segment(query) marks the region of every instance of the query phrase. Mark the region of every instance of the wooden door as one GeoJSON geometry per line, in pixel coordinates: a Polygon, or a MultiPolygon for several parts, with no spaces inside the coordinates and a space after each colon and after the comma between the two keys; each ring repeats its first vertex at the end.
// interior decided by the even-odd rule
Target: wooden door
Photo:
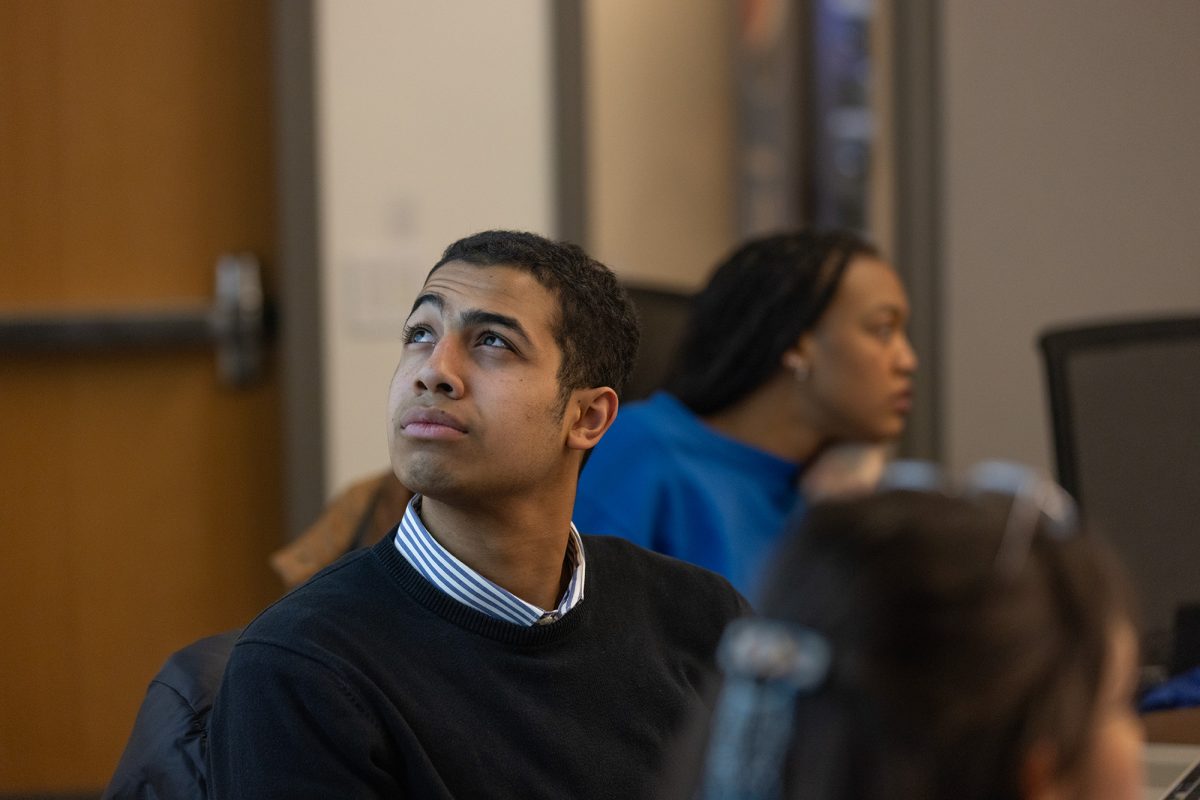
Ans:
{"type": "MultiPolygon", "coordinates": [[[[211,351],[198,350],[79,355],[0,355],[0,792],[92,791],[108,782],[148,682],[169,652],[201,636],[243,624],[281,591],[265,557],[281,541],[280,399],[272,378],[247,391],[220,385],[211,351]]],[[[253,250],[270,266],[274,243],[269,17],[266,0],[0,0],[0,312],[157,306],[213,296],[213,264],[222,251],[253,250]]]]}

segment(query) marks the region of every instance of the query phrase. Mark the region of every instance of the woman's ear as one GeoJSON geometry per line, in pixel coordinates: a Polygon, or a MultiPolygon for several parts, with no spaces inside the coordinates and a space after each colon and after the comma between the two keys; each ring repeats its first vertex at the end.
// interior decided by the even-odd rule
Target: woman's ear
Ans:
{"type": "Polygon", "coordinates": [[[616,392],[609,387],[600,387],[592,389],[574,390],[570,402],[575,414],[567,433],[567,446],[572,449],[589,450],[597,444],[612,423],[616,416],[619,403],[616,392]]]}

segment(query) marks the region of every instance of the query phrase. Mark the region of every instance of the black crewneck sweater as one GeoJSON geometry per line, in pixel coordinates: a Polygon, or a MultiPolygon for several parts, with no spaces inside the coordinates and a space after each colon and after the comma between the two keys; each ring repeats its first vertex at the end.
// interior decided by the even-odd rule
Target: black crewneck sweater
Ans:
{"type": "Polygon", "coordinates": [[[559,798],[635,798],[647,796],[671,736],[714,674],[713,652],[724,625],[746,611],[745,601],[722,577],[612,537],[583,536],[588,571],[585,598],[560,621],[526,628],[489,617],[455,601],[424,580],[394,548],[394,532],[372,548],[346,557],[267,609],[247,628],[235,647],[210,719],[211,791],[214,798],[559,798]]]}

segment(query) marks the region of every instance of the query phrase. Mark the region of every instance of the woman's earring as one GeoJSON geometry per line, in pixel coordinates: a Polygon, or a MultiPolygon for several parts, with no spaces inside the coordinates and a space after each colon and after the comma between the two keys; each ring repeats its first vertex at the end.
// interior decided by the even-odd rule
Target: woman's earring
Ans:
{"type": "Polygon", "coordinates": [[[810,370],[807,361],[799,353],[791,352],[785,356],[784,364],[792,370],[797,381],[802,383],[808,380],[810,370]]]}

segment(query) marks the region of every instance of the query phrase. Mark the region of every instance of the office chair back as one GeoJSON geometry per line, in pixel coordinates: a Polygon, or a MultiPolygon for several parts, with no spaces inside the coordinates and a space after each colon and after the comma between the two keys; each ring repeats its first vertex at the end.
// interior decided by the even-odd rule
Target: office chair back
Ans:
{"type": "Polygon", "coordinates": [[[1142,609],[1147,663],[1181,669],[1188,665],[1171,662],[1171,651],[1181,652],[1171,636],[1177,612],[1200,602],[1200,317],[1183,317],[1063,328],[1045,332],[1039,340],[1046,370],[1058,481],[1078,499],[1084,517],[1113,543],[1131,573],[1142,609]]]}
{"type": "Polygon", "coordinates": [[[691,295],[682,292],[643,286],[625,285],[636,307],[642,322],[642,337],[636,362],[622,400],[628,402],[646,397],[662,386],[667,377],[678,345],[682,338],[690,311],[691,295]]]}

